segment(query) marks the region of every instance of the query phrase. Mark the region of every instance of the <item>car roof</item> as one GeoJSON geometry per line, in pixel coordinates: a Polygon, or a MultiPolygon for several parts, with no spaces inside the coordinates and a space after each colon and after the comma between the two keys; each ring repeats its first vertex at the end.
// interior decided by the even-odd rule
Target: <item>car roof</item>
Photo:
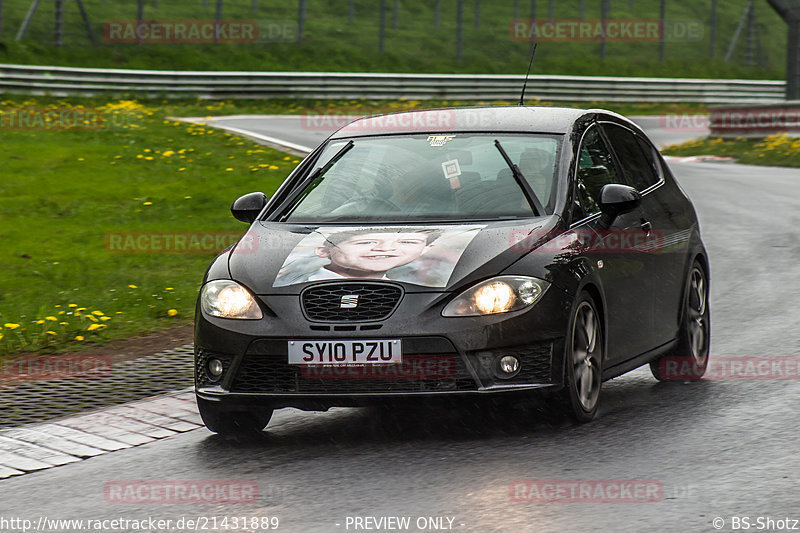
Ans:
{"type": "Polygon", "coordinates": [[[409,133],[491,132],[534,132],[563,134],[571,130],[575,122],[583,116],[600,113],[604,115],[628,121],[615,113],[605,110],[534,106],[493,106],[491,107],[466,107],[429,109],[368,116],[357,119],[341,128],[332,135],[332,139],[358,136],[387,135],[409,133]]]}

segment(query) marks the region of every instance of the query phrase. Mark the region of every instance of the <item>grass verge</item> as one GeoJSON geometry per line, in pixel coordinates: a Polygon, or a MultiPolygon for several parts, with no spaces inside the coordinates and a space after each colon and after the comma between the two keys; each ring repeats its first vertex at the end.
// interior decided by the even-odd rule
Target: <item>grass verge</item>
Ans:
{"type": "Polygon", "coordinates": [[[662,149],[662,153],[666,155],[681,156],[709,155],[735,158],[737,163],[745,164],[771,166],[800,167],[800,137],[792,137],[785,134],[780,134],[767,137],[763,139],[751,139],[739,138],[730,140],[716,139],[699,139],[668,146],[662,149]]]}

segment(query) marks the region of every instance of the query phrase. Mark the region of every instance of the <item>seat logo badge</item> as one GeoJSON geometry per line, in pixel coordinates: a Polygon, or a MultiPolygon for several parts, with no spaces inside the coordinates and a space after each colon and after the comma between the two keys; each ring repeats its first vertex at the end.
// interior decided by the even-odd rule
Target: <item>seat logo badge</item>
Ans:
{"type": "Polygon", "coordinates": [[[352,308],[356,308],[358,305],[359,294],[349,294],[341,296],[340,308],[345,309],[352,308]]]}

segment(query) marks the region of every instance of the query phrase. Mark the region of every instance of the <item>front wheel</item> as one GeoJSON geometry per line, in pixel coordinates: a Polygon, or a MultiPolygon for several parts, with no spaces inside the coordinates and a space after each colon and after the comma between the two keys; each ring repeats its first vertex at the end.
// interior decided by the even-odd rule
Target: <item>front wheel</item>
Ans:
{"type": "Polygon", "coordinates": [[[560,398],[561,407],[568,416],[579,423],[589,422],[595,417],[598,408],[602,381],[602,366],[604,350],[602,325],[594,301],[587,293],[583,293],[577,302],[572,313],[565,342],[565,385],[560,398]]]}
{"type": "Polygon", "coordinates": [[[220,408],[219,403],[197,397],[197,402],[200,415],[204,423],[209,430],[224,436],[240,436],[259,433],[268,425],[274,410],[269,409],[254,411],[245,410],[233,411],[220,408]]]}
{"type": "Polygon", "coordinates": [[[710,332],[710,311],[708,303],[708,279],[705,270],[699,261],[695,261],[689,275],[687,290],[683,305],[681,326],[678,343],[675,349],[650,363],[651,372],[658,381],[692,380],[698,380],[704,375],[708,367],[710,332]]]}

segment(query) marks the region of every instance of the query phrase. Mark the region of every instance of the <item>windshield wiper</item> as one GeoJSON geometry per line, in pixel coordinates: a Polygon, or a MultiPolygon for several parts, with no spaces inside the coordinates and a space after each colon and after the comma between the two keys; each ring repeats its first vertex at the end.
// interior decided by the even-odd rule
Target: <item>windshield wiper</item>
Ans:
{"type": "Polygon", "coordinates": [[[354,146],[354,142],[350,140],[324,165],[315,169],[306,179],[306,183],[315,181],[320,175],[325,173],[354,146]]]}
{"type": "Polygon", "coordinates": [[[540,216],[544,215],[544,209],[540,201],[519,168],[510,158],[498,140],[494,140],[495,145],[508,166],[511,170],[514,177],[518,184],[522,189],[525,196],[536,216],[540,216]]]}
{"type": "MultiPolygon", "coordinates": [[[[287,200],[284,204],[290,204],[292,207],[281,216],[281,220],[285,221],[297,205],[316,188],[318,184],[313,184],[318,178],[329,171],[331,167],[351,149],[354,147],[354,142],[350,140],[326,163],[312,171],[297,189],[301,192],[291,200],[287,200]]],[[[278,210],[279,213],[285,206],[281,206],[278,210]]]]}

